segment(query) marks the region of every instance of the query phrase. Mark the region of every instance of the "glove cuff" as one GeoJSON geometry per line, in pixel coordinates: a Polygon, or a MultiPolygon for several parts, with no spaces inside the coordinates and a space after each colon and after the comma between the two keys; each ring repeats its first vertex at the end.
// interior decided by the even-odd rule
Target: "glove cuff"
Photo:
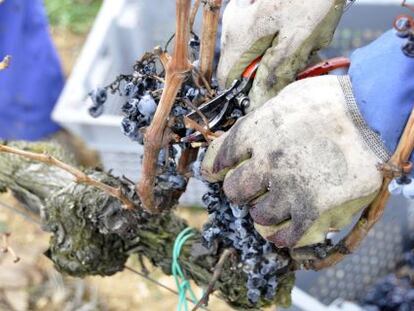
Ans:
{"type": "Polygon", "coordinates": [[[350,78],[347,74],[346,76],[338,76],[338,79],[345,97],[347,112],[353,123],[358,130],[364,142],[379,159],[384,163],[388,162],[392,155],[383,142],[380,136],[371,129],[366,122],[363,117],[360,111],[358,106],[354,95],[350,78]]]}

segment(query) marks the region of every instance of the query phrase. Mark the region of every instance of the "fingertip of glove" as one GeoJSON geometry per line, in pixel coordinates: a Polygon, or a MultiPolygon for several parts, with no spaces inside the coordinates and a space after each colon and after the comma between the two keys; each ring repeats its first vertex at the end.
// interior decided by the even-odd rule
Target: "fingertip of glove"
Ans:
{"type": "Polygon", "coordinates": [[[291,228],[290,227],[286,227],[279,230],[275,233],[265,238],[269,241],[273,243],[276,247],[281,248],[293,248],[296,242],[296,240],[292,238],[291,232],[291,228]]]}
{"type": "Polygon", "coordinates": [[[219,170],[216,170],[216,162],[219,147],[221,146],[214,142],[209,146],[209,147],[205,155],[201,165],[201,173],[204,179],[208,181],[209,182],[215,182],[222,181],[224,178],[225,174],[219,170]]]}
{"type": "Polygon", "coordinates": [[[264,210],[259,207],[255,205],[250,208],[249,213],[252,218],[254,221],[256,223],[263,226],[269,226],[277,224],[274,220],[266,214],[264,210]]]}
{"type": "Polygon", "coordinates": [[[272,243],[279,248],[290,248],[294,247],[295,241],[292,240],[290,234],[289,236],[290,228],[291,224],[287,223],[284,225],[271,225],[269,226],[261,225],[255,222],[255,228],[263,238],[272,243]]]}
{"type": "Polygon", "coordinates": [[[225,176],[225,173],[215,173],[210,169],[201,167],[201,174],[206,181],[212,183],[220,182],[224,180],[225,176]]]}
{"type": "Polygon", "coordinates": [[[221,165],[219,159],[221,158],[220,154],[223,152],[221,150],[222,148],[225,134],[215,139],[209,146],[206,152],[203,160],[201,169],[202,173],[206,175],[207,177],[211,175],[216,175],[222,170],[220,169],[221,165]]]}
{"type": "Polygon", "coordinates": [[[229,167],[229,163],[225,163],[227,162],[218,154],[214,162],[213,161],[212,173],[214,174],[218,174],[224,170],[225,170],[226,167],[229,167]]]}

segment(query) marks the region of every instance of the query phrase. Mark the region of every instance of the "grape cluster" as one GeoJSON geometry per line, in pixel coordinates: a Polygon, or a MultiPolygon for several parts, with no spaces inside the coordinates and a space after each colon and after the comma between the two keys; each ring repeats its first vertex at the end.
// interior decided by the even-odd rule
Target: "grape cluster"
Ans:
{"type": "Polygon", "coordinates": [[[143,144],[143,128],[149,126],[154,115],[159,101],[160,91],[163,87],[163,83],[158,79],[159,71],[157,67],[156,59],[152,58],[147,58],[135,64],[133,78],[124,85],[121,95],[127,98],[121,109],[124,116],[121,125],[122,132],[133,141],[143,144]]]}
{"type": "Polygon", "coordinates": [[[414,271],[414,252],[405,253],[397,273],[388,275],[375,284],[369,291],[362,301],[364,310],[369,311],[410,311],[414,310],[414,284],[412,278],[414,271]]]}
{"type": "MultiPolygon", "coordinates": [[[[158,105],[164,86],[165,70],[156,56],[150,53],[146,53],[143,58],[134,65],[134,74],[130,77],[126,76],[127,83],[124,87],[124,91],[120,94],[128,98],[122,109],[124,116],[121,126],[123,133],[132,140],[137,142],[143,145],[143,129],[149,126],[152,120],[158,105]]],[[[205,93],[204,89],[196,87],[193,79],[188,79],[183,85],[171,110],[169,124],[172,131],[176,134],[182,137],[188,134],[184,123],[184,116],[190,112],[192,106],[198,106],[205,99],[205,93]]],[[[188,44],[193,59],[198,59],[200,42],[197,36],[194,33],[188,44]]]]}
{"type": "MultiPolygon", "coordinates": [[[[104,104],[107,98],[107,91],[118,94],[126,99],[121,108],[123,118],[121,124],[121,131],[131,140],[140,144],[144,144],[144,131],[151,123],[160,101],[164,86],[165,71],[157,55],[147,52],[141,59],[136,62],[133,68],[133,74],[127,75],[123,74],[118,76],[112,83],[104,88],[99,88],[89,93],[93,103],[89,111],[94,118],[102,115],[104,104]]],[[[159,157],[155,187],[156,206],[174,206],[178,201],[179,197],[186,187],[187,179],[177,172],[176,156],[177,149],[186,149],[188,144],[175,142],[170,144],[166,151],[162,151],[159,157]]],[[[188,135],[194,131],[185,127],[184,118],[194,107],[203,103],[206,99],[206,92],[204,88],[199,86],[190,75],[179,92],[171,110],[167,125],[171,131],[180,137],[188,135]]],[[[198,57],[199,49],[199,39],[194,35],[188,44],[194,58],[198,57]]]]}
{"type": "MultiPolygon", "coordinates": [[[[165,72],[157,57],[147,52],[141,60],[137,61],[134,67],[134,73],[131,75],[119,75],[116,80],[105,88],[98,88],[89,93],[93,105],[89,108],[89,112],[92,117],[98,117],[102,114],[107,97],[107,90],[111,91],[112,94],[116,92],[127,100],[122,106],[121,110],[124,117],[121,123],[121,129],[124,134],[133,141],[143,144],[143,135],[144,129],[150,125],[156,111],[164,86],[163,80],[165,76],[165,72]]],[[[190,112],[194,106],[198,106],[204,102],[206,97],[206,93],[205,89],[201,87],[197,87],[193,80],[189,79],[185,83],[179,93],[170,113],[169,125],[172,131],[180,137],[184,137],[193,131],[186,128],[184,122],[184,116],[190,112]]]]}
{"type": "Polygon", "coordinates": [[[222,190],[222,186],[221,183],[209,184],[209,191],[203,195],[202,199],[210,216],[209,221],[203,228],[202,237],[204,245],[210,249],[215,243],[219,243],[221,247],[231,247],[237,250],[244,269],[247,275],[247,297],[252,304],[256,304],[262,297],[267,300],[272,300],[276,293],[278,272],[287,267],[288,261],[276,253],[275,247],[270,243],[262,238],[255,229],[253,223],[246,206],[238,206],[230,203],[226,198],[222,190]]]}
{"type": "Polygon", "coordinates": [[[124,115],[121,125],[122,132],[129,138],[133,141],[143,144],[143,134],[142,129],[150,125],[150,123],[156,110],[157,104],[149,92],[142,96],[135,98],[128,99],[126,103],[121,108],[124,115]]]}

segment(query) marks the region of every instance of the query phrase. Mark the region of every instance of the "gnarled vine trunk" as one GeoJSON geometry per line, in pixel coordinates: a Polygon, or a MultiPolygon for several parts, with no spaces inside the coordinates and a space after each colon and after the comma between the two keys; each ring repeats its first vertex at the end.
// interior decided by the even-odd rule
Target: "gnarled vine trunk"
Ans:
{"type": "MultiPolygon", "coordinates": [[[[93,187],[74,183],[72,176],[58,168],[34,162],[15,155],[0,153],[0,192],[8,189],[30,210],[40,213],[43,229],[52,233],[48,254],[58,270],[76,276],[97,275],[110,275],[122,270],[127,259],[132,254],[139,254],[145,256],[156,266],[161,268],[164,273],[171,274],[171,261],[173,245],[178,234],[187,227],[186,222],[169,209],[158,215],[147,214],[142,208],[131,210],[123,209],[118,200],[93,187]]],[[[200,234],[194,230],[196,234],[184,245],[180,258],[185,274],[201,286],[207,286],[212,278],[214,268],[222,250],[207,250],[200,244],[200,234]]],[[[239,309],[251,309],[254,307],[247,300],[245,283],[247,278],[236,260],[228,260],[216,285],[221,296],[233,306],[239,309]]],[[[20,142],[8,144],[15,147],[35,152],[45,152],[67,163],[75,165],[73,158],[56,145],[45,143],[32,144],[20,142]]],[[[274,302],[289,303],[290,290],[293,285],[293,273],[287,273],[280,279],[277,296],[274,302]]],[[[85,170],[88,175],[113,186],[124,186],[122,181],[104,172],[97,170],[85,170]]],[[[255,307],[260,307],[270,304],[262,299],[255,307]]],[[[132,195],[135,202],[140,206],[136,195],[132,195]]]]}

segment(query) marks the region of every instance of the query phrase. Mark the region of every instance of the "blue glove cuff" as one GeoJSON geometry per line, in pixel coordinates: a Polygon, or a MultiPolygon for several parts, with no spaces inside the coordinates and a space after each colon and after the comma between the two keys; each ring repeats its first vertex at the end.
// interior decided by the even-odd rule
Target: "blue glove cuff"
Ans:
{"type": "MultiPolygon", "coordinates": [[[[396,149],[398,143],[414,104],[414,58],[410,58],[404,55],[401,48],[405,40],[397,36],[395,32],[392,30],[387,32],[372,43],[365,47],[357,50],[351,55],[351,66],[349,72],[356,101],[362,115],[369,127],[379,135],[385,145],[391,153],[396,149]]],[[[413,155],[410,156],[412,161],[413,155]]]]}

